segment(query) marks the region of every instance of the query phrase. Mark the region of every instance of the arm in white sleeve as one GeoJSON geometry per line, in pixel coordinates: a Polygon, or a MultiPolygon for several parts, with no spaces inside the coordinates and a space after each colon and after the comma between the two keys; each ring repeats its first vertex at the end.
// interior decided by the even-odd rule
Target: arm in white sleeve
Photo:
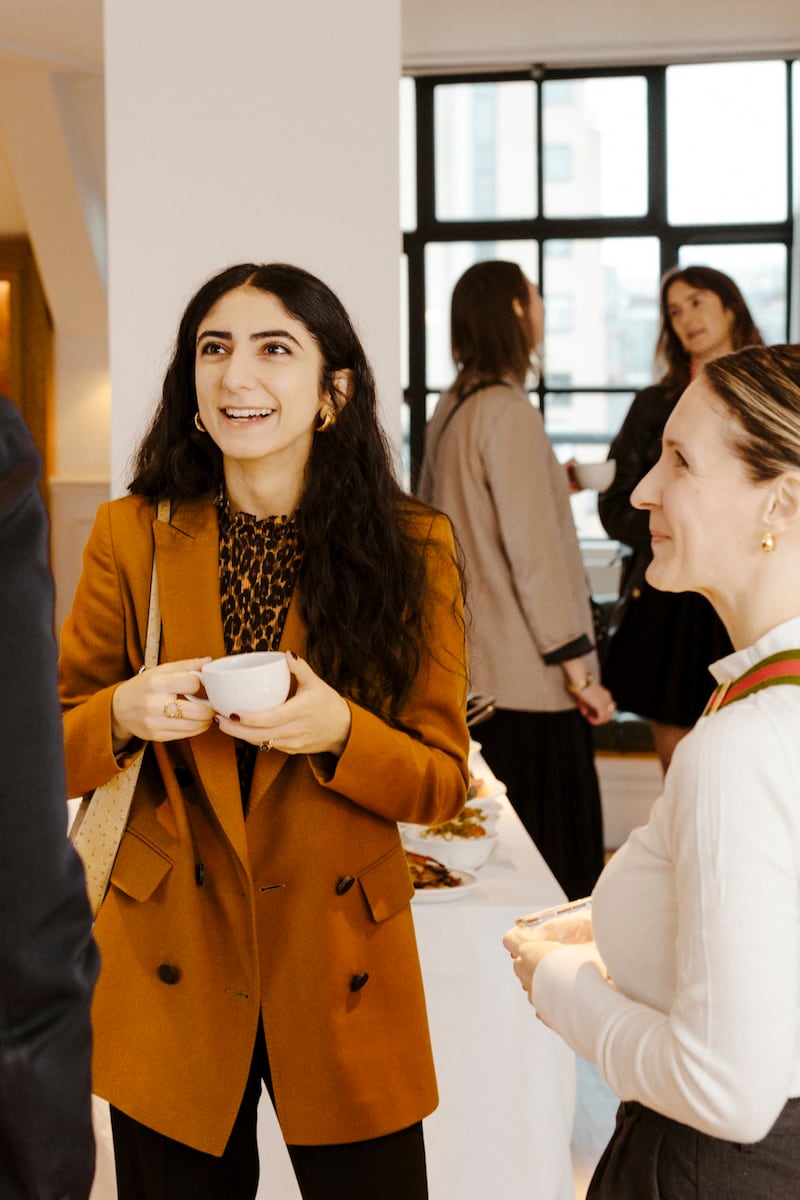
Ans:
{"type": "MultiPolygon", "coordinates": [[[[798,1015],[798,873],[800,769],[786,722],[774,719],[774,688],[700,722],[675,755],[663,800],[658,804],[645,835],[670,857],[676,921],[675,946],[653,947],[654,958],[674,955],[673,994],[665,997],[664,1011],[638,998],[637,978],[646,991],[648,963],[627,961],[619,954],[625,934],[603,950],[619,991],[605,981],[592,947],[566,947],[547,956],[535,973],[532,1000],[540,1014],[577,1051],[597,1064],[612,1090],[711,1135],[742,1142],[758,1141],[770,1130],[795,1082],[798,1015]],[[615,954],[620,957],[620,975],[615,971],[615,954]]],[[[636,922],[635,896],[621,922],[636,922]]],[[[622,900],[624,871],[617,882],[622,900]]]]}

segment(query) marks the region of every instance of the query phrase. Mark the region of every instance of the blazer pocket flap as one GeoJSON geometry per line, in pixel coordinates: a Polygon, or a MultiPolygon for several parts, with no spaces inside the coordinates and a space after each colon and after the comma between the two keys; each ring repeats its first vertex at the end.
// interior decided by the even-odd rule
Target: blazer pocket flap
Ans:
{"type": "Polygon", "coordinates": [[[380,922],[385,920],[407,906],[413,897],[414,890],[402,846],[398,843],[397,847],[362,871],[358,877],[359,883],[374,921],[380,922]]]}
{"type": "Polygon", "coordinates": [[[141,902],[147,900],[172,868],[173,862],[163,851],[128,828],[123,837],[111,876],[111,883],[121,891],[135,900],[141,902]]]}

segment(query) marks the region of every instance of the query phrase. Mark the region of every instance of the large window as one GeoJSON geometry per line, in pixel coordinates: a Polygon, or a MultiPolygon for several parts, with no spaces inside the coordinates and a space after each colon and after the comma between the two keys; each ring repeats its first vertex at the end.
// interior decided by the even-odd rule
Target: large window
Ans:
{"type": "MultiPolygon", "coordinates": [[[[471,263],[488,258],[513,258],[542,289],[547,316],[541,377],[530,399],[542,408],[546,428],[560,458],[603,459],[636,389],[652,381],[660,276],[674,264],[707,263],[735,277],[767,341],[788,339],[796,166],[792,158],[792,127],[797,128],[799,64],[773,60],[588,71],[546,71],[402,80],[402,213],[404,236],[403,380],[406,391],[407,466],[413,483],[422,459],[425,423],[454,374],[449,345],[449,303],[454,282],[471,263]]],[[[583,538],[603,537],[592,495],[575,498],[576,522],[583,538]]]]}

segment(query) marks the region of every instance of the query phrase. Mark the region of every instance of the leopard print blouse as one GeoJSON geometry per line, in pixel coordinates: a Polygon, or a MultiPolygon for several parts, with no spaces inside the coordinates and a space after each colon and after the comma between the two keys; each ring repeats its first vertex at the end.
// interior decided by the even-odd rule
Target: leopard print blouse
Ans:
{"type": "MultiPolygon", "coordinates": [[[[271,516],[261,519],[244,512],[232,512],[226,498],[217,501],[219,526],[219,573],[222,619],[226,654],[278,649],[295,584],[302,554],[298,529],[294,518],[286,516],[271,516]]],[[[246,811],[257,748],[249,743],[236,739],[237,762],[243,805],[246,811]]]]}

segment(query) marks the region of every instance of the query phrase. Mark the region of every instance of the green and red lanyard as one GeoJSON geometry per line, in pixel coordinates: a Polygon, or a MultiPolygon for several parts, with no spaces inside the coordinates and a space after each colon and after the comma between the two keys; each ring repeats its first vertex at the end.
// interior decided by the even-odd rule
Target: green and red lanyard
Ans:
{"type": "Polygon", "coordinates": [[[723,682],[714,691],[702,715],[711,715],[727,704],[746,697],[770,685],[786,683],[800,685],[800,649],[790,649],[773,654],[753,666],[736,679],[723,682]]]}

